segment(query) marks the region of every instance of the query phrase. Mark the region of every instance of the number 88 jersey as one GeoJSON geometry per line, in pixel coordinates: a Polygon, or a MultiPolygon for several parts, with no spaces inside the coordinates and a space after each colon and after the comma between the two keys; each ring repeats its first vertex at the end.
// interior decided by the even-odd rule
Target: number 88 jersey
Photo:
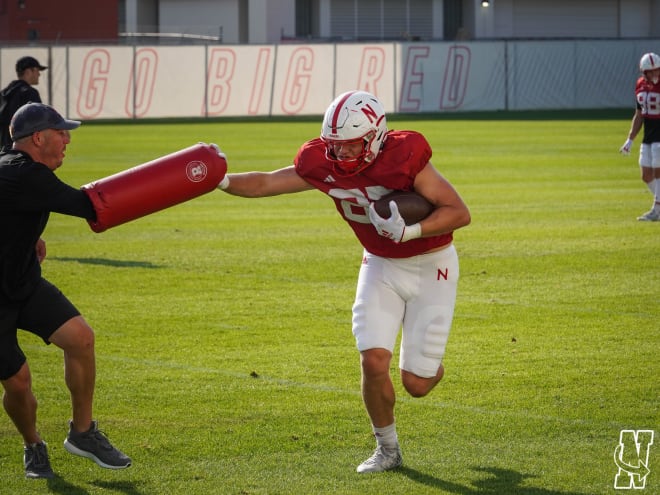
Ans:
{"type": "Polygon", "coordinates": [[[637,105],[637,109],[640,110],[644,120],[644,130],[643,143],[647,144],[660,142],[660,82],[654,83],[643,76],[637,80],[635,93],[637,105]]]}

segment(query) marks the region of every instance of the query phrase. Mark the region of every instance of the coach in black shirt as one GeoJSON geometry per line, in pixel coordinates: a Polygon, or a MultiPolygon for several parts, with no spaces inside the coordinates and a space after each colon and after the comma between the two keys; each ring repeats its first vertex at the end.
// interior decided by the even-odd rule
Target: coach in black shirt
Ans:
{"type": "Polygon", "coordinates": [[[42,103],[39,91],[34,86],[38,85],[41,72],[49,68],[40,64],[38,60],[30,56],[24,56],[17,60],[15,68],[17,79],[10,82],[0,93],[0,148],[13,146],[9,132],[9,124],[13,115],[20,107],[29,102],[42,103]]]}
{"type": "Polygon", "coordinates": [[[42,277],[40,266],[46,255],[45,243],[41,238],[51,211],[93,220],[96,216],[92,205],[85,193],[62,182],[54,173],[62,165],[71,131],[79,126],[81,122],[64,119],[53,107],[40,103],[30,103],[21,107],[12,118],[10,128],[14,147],[0,152],[0,381],[4,389],[3,406],[23,437],[25,474],[29,478],[50,478],[54,476],[48,457],[47,449],[37,430],[36,421],[37,402],[31,388],[31,376],[25,355],[18,345],[17,330],[22,329],[41,337],[47,345],[52,343],[63,350],[66,382],[72,401],[72,417],[64,446],[70,453],[89,458],[102,467],[116,469],[130,466],[131,460],[110,444],[93,419],[93,396],[95,384],[94,332],[71,302],[52,284],[42,277]]]}

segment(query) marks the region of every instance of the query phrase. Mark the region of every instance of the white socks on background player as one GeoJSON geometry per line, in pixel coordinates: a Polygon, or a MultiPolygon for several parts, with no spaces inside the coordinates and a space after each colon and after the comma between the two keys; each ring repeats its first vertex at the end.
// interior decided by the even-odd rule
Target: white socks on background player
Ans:
{"type": "Polygon", "coordinates": [[[660,212],[660,179],[652,179],[647,185],[650,191],[654,196],[654,204],[652,209],[657,212],[660,212]]]}
{"type": "Polygon", "coordinates": [[[398,438],[396,430],[396,425],[397,424],[393,423],[390,425],[382,428],[372,427],[378,446],[382,446],[387,450],[393,450],[399,448],[398,438]]]}

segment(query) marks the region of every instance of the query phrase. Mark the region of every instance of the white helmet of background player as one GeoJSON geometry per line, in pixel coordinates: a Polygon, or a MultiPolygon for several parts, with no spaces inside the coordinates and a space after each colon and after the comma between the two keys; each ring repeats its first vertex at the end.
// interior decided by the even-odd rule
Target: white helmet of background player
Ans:
{"type": "Polygon", "coordinates": [[[334,162],[336,171],[342,175],[355,175],[374,162],[384,143],[387,132],[386,118],[383,106],[375,96],[365,91],[350,91],[340,95],[330,104],[325,113],[320,137],[326,145],[326,157],[334,162]],[[350,144],[362,142],[362,152],[356,157],[348,159],[339,159],[334,151],[342,144],[350,144]]]}
{"type": "MultiPolygon", "coordinates": [[[[649,78],[646,72],[651,71],[656,69],[660,69],[660,56],[654,53],[650,52],[643,55],[641,59],[639,65],[640,71],[648,80],[649,78]]],[[[654,85],[658,82],[659,78],[656,76],[653,80],[654,85]]]]}

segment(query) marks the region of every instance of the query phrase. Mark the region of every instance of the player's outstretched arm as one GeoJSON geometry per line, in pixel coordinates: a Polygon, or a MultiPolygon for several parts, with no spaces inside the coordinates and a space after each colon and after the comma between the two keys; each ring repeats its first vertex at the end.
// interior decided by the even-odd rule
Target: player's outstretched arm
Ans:
{"type": "Polygon", "coordinates": [[[253,171],[251,172],[227,174],[218,187],[220,189],[230,194],[238,196],[251,198],[272,196],[289,193],[301,192],[307,190],[313,189],[313,187],[298,175],[293,165],[270,172],[253,171]]]}

